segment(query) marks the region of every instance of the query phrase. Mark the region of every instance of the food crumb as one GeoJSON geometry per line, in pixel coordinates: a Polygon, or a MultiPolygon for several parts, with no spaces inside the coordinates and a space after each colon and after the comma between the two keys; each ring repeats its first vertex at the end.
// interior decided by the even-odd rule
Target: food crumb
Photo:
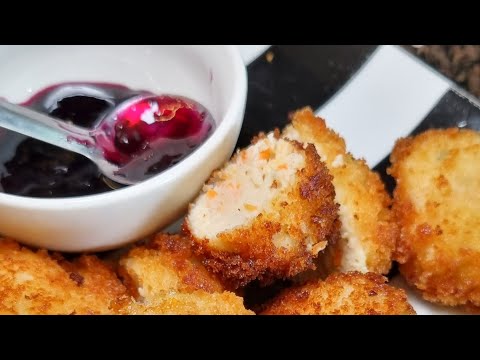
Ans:
{"type": "Polygon", "coordinates": [[[338,154],[335,158],[332,163],[332,167],[335,168],[336,168],[340,167],[344,165],[344,161],[343,156],[342,154],[338,154]]]}
{"type": "Polygon", "coordinates": [[[266,61],[269,63],[273,63],[272,62],[274,58],[274,53],[272,51],[268,51],[265,56],[266,57],[266,61]]]}
{"type": "Polygon", "coordinates": [[[258,208],[256,206],[248,203],[246,203],[245,202],[244,207],[247,211],[254,211],[258,208]]]}
{"type": "Polygon", "coordinates": [[[76,286],[80,286],[82,285],[84,281],[84,277],[81,275],[75,272],[71,272],[69,276],[71,280],[72,280],[78,285],[76,286]]]}

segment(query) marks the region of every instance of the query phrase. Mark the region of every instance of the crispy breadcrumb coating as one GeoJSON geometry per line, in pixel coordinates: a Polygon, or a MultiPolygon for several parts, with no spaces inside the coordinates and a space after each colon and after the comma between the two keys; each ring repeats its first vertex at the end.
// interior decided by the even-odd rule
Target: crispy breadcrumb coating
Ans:
{"type": "Polygon", "coordinates": [[[416,313],[408,302],[405,290],[395,288],[386,284],[387,279],[381,275],[370,273],[351,272],[349,273],[336,273],[331,275],[324,281],[320,280],[310,281],[303,285],[286,289],[269,303],[261,314],[268,315],[397,315],[408,315],[416,313]]]}
{"type": "Polygon", "coordinates": [[[480,171],[478,165],[480,161],[480,133],[470,130],[447,129],[445,130],[430,130],[417,136],[398,140],[390,157],[392,165],[388,172],[396,179],[396,188],[394,192],[394,211],[401,228],[401,234],[396,251],[396,259],[400,264],[400,270],[408,282],[418,288],[426,300],[451,305],[471,304],[480,306],[480,223],[480,171]]]}
{"type": "Polygon", "coordinates": [[[202,264],[200,259],[193,254],[190,239],[177,235],[159,234],[147,245],[135,247],[119,260],[119,272],[130,292],[138,298],[155,296],[162,292],[172,290],[176,291],[189,292],[197,290],[204,290],[211,293],[223,291],[223,286],[214,274],[209,273],[202,264]]]}
{"type": "Polygon", "coordinates": [[[277,278],[287,278],[314,267],[313,261],[326,246],[337,221],[337,206],[334,202],[335,194],[327,168],[320,160],[313,146],[303,147],[297,142],[281,139],[278,132],[262,134],[253,141],[252,145],[238,152],[221,170],[214,172],[198,198],[191,205],[183,227],[184,232],[192,237],[198,253],[206,257],[204,263],[209,269],[220,276],[233,287],[243,286],[256,278],[267,284],[277,278]]]}
{"type": "Polygon", "coordinates": [[[230,292],[225,291],[214,275],[208,273],[197,257],[193,255],[187,240],[179,236],[160,234],[151,244],[134,248],[130,253],[122,258],[121,265],[124,276],[128,275],[128,291],[111,268],[104,262],[94,256],[80,256],[71,261],[66,260],[59,254],[51,254],[43,250],[34,252],[12,240],[0,239],[0,314],[180,314],[254,314],[244,307],[242,298],[230,292]]]}
{"type": "Polygon", "coordinates": [[[109,314],[113,312],[109,308],[111,303],[126,294],[126,290],[113,271],[95,256],[82,256],[71,262],[67,261],[57,254],[50,256],[47,251],[41,250],[34,252],[20,245],[12,240],[0,239],[0,314],[109,314]]]}
{"type": "Polygon", "coordinates": [[[125,298],[113,306],[119,314],[196,314],[200,315],[205,314],[219,315],[224,314],[253,314],[253,312],[245,309],[242,298],[230,292],[226,291],[215,275],[208,272],[202,263],[200,258],[193,254],[190,239],[178,235],[158,234],[152,241],[146,245],[135,247],[119,261],[120,272],[128,288],[135,298],[125,298]]]}
{"type": "Polygon", "coordinates": [[[372,171],[364,161],[355,159],[346,149],[345,141],[342,137],[327,127],[323,119],[315,116],[311,109],[307,107],[292,114],[291,119],[291,124],[286,127],[283,132],[284,137],[302,142],[314,144],[317,151],[332,176],[336,195],[335,200],[339,205],[339,216],[341,223],[340,240],[327,248],[326,253],[319,258],[319,266],[326,268],[326,272],[337,271],[352,271],[371,272],[386,274],[391,269],[392,256],[398,234],[398,229],[390,210],[391,200],[378,174],[372,171]]]}
{"type": "Polygon", "coordinates": [[[198,290],[188,293],[174,292],[174,291],[159,293],[155,297],[143,302],[128,302],[119,308],[118,313],[130,315],[255,315],[252,311],[245,309],[242,298],[231,292],[226,291],[219,293],[209,293],[202,290],[198,290]]]}

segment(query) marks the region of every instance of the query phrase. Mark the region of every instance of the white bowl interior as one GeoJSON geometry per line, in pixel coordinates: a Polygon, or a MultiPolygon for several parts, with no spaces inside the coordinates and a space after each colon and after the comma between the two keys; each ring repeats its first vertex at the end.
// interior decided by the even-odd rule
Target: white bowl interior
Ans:
{"type": "MultiPolygon", "coordinates": [[[[206,106],[219,122],[226,109],[226,101],[231,95],[231,89],[220,82],[213,83],[213,69],[220,70],[226,68],[213,63],[216,57],[211,53],[224,51],[222,47],[181,46],[173,45],[137,45],[133,46],[115,45],[79,45],[51,45],[39,46],[12,45],[0,47],[0,95],[10,101],[19,103],[26,100],[41,89],[54,84],[69,81],[82,81],[119,83],[135,89],[149,90],[159,94],[166,93],[186,96],[198,101],[206,106]],[[221,91],[214,89],[211,84],[221,87],[221,91]]],[[[221,79],[225,74],[215,74],[215,79],[221,79]]]]}

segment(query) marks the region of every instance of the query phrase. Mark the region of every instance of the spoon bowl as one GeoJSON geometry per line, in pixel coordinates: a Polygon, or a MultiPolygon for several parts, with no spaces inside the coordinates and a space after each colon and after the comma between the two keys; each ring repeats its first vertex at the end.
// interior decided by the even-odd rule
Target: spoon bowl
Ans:
{"type": "MultiPolygon", "coordinates": [[[[109,91],[96,84],[66,84],[54,88],[44,101],[48,104],[75,93],[105,99],[110,99],[114,105],[108,112],[99,114],[91,129],[80,127],[28,108],[0,100],[0,127],[2,127],[82,155],[94,162],[104,176],[115,183],[126,185],[133,185],[155,175],[158,171],[151,171],[166,155],[162,148],[176,148],[175,154],[191,152],[183,142],[168,138],[173,135],[162,136],[162,127],[157,125],[175,121],[178,112],[187,108],[191,115],[198,109],[204,117],[196,119],[201,123],[213,119],[206,109],[190,100],[166,96],[158,97],[147,91],[127,91],[128,95],[118,99],[109,91]]],[[[199,143],[207,137],[211,124],[207,125],[200,134],[183,134],[185,137],[202,136],[195,142],[199,143]]]]}

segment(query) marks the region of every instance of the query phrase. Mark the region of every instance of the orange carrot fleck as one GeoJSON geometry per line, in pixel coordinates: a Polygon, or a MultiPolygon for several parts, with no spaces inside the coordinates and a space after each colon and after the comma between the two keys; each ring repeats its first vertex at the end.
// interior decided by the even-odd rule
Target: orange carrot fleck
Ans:
{"type": "Polygon", "coordinates": [[[261,151],[259,155],[260,159],[266,160],[270,159],[271,155],[272,155],[272,151],[270,149],[266,149],[266,150],[261,151]]]}
{"type": "Polygon", "coordinates": [[[212,189],[209,189],[207,192],[207,197],[210,199],[212,199],[216,197],[217,196],[217,192],[212,189]]]}

